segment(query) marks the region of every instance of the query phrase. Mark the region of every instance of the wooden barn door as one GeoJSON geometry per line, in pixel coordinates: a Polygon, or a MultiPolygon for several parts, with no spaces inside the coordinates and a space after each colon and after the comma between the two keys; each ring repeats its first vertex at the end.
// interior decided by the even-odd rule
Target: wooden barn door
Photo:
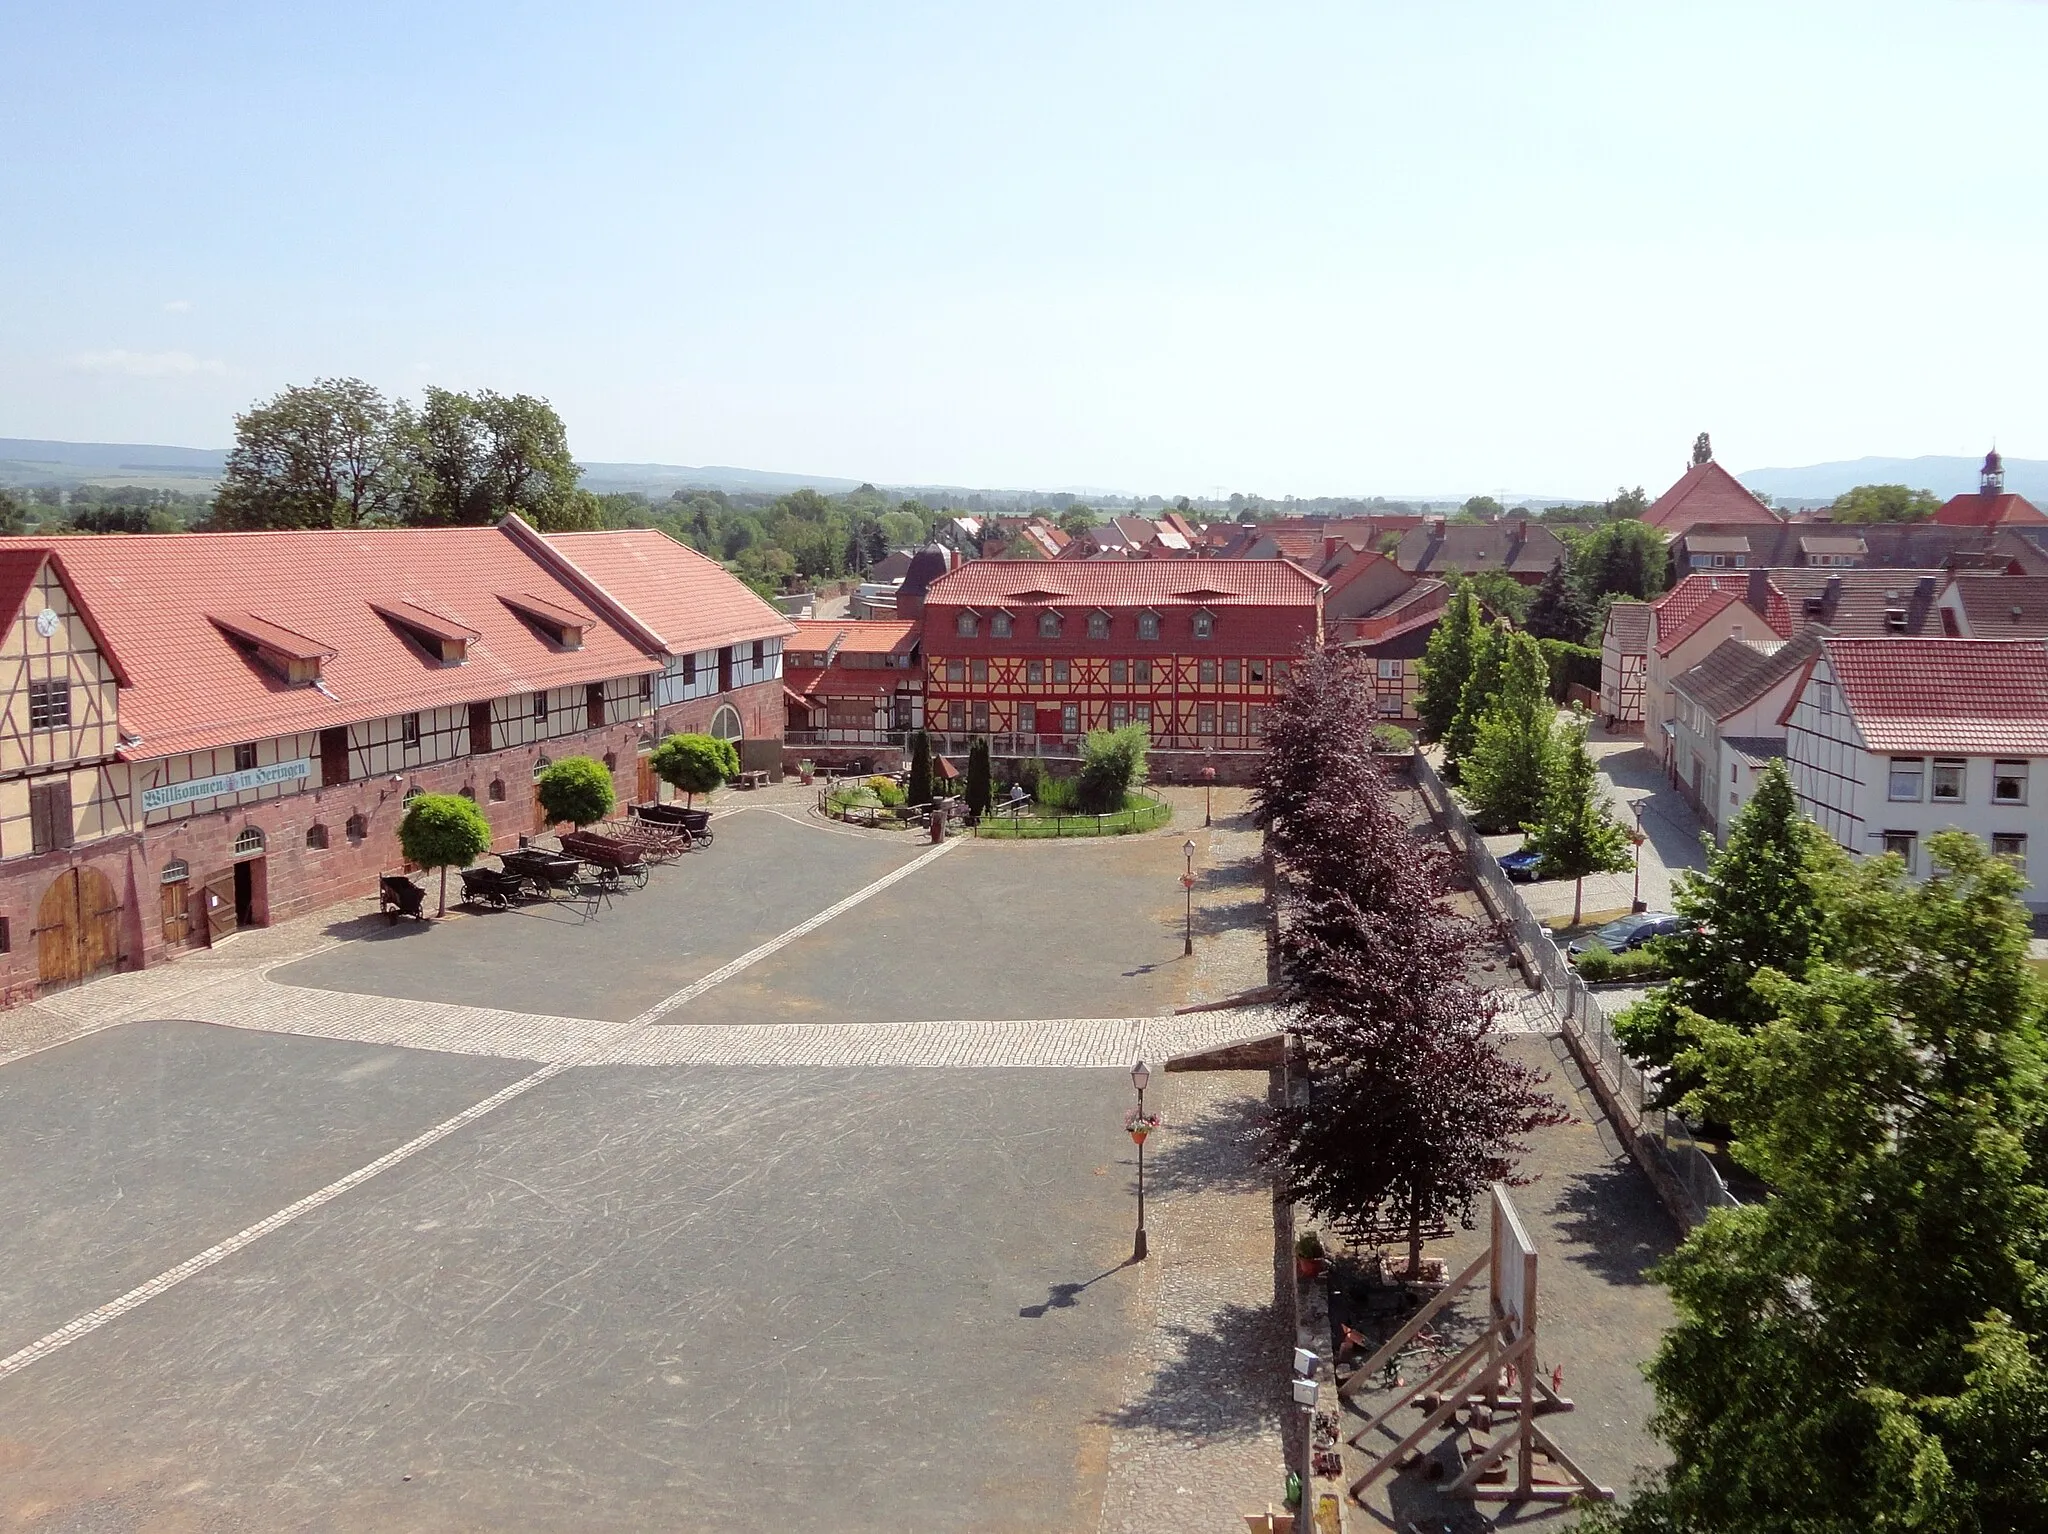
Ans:
{"type": "Polygon", "coordinates": [[[650,754],[642,754],[637,757],[636,801],[643,803],[653,802],[658,798],[659,780],[652,766],[650,754]]]}
{"type": "Polygon", "coordinates": [[[117,967],[119,960],[119,904],[109,880],[97,870],[68,869],[53,882],[39,903],[37,923],[39,981],[46,987],[74,983],[117,967]]]}
{"type": "Polygon", "coordinates": [[[202,902],[206,925],[206,940],[209,944],[238,930],[235,868],[231,867],[209,875],[203,888],[202,902]]]}

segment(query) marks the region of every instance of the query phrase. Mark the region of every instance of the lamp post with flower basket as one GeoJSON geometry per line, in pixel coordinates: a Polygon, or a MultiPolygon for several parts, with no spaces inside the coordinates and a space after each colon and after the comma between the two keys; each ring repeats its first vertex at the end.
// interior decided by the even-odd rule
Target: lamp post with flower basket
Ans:
{"type": "Polygon", "coordinates": [[[1131,1079],[1137,1094],[1137,1108],[1125,1116],[1125,1127],[1136,1145],[1138,1156],[1137,1224],[1132,1261],[1141,1261],[1147,1258],[1147,1240],[1144,1192],[1144,1144],[1148,1135],[1160,1127],[1160,1115],[1147,1113],[1144,1106],[1144,1095],[1150,1080],[1150,1071],[1141,1058],[1132,1068],[1131,1079]]]}

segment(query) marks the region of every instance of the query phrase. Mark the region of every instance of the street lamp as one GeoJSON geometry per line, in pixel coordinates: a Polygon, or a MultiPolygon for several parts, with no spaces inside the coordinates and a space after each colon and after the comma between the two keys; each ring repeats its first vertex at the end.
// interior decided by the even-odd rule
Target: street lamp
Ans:
{"type": "Polygon", "coordinates": [[[1205,787],[1205,828],[1212,826],[1211,797],[1216,776],[1216,769],[1212,766],[1203,768],[1200,775],[1205,787]]]}
{"type": "Polygon", "coordinates": [[[1141,1261],[1147,1258],[1147,1238],[1145,1218],[1143,1143],[1150,1132],[1158,1127],[1160,1121],[1157,1115],[1147,1115],[1144,1105],[1144,1096],[1152,1075],[1142,1058],[1131,1069],[1131,1080],[1137,1095],[1137,1107],[1126,1119],[1126,1127],[1137,1147],[1138,1159],[1138,1189],[1137,1222],[1132,1261],[1141,1261]]]}
{"type": "Polygon", "coordinates": [[[1185,902],[1184,929],[1184,956],[1192,956],[1192,892],[1195,882],[1192,866],[1193,857],[1196,849],[1193,841],[1189,838],[1183,849],[1186,863],[1183,879],[1185,902]]]}
{"type": "Polygon", "coordinates": [[[1635,797],[1626,802],[1636,821],[1631,837],[1634,859],[1634,889],[1632,897],[1632,911],[1639,913],[1645,909],[1640,897],[1640,862],[1641,848],[1646,838],[1642,827],[1643,797],[1635,797]]]}

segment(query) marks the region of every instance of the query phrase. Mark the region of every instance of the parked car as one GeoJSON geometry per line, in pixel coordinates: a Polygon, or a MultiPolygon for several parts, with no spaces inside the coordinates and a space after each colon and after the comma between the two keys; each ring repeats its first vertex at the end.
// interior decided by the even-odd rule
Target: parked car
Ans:
{"type": "Polygon", "coordinates": [[[1677,933],[1685,927],[1682,918],[1670,913],[1658,912],[1642,912],[1623,917],[1606,924],[1587,935],[1572,941],[1567,948],[1568,954],[1575,956],[1598,944],[1616,954],[1639,948],[1652,939],[1677,933]]]}
{"type": "Polygon", "coordinates": [[[1529,882],[1538,879],[1540,867],[1543,860],[1541,852],[1524,848],[1501,854],[1497,859],[1498,866],[1511,882],[1529,882]]]}

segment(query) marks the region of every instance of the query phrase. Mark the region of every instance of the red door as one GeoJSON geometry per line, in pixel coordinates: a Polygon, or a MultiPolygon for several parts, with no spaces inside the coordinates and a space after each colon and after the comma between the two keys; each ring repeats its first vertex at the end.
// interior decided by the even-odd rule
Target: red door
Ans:
{"type": "Polygon", "coordinates": [[[1061,735],[1061,708],[1057,705],[1039,705],[1036,709],[1036,733],[1042,737],[1057,737],[1061,735]]]}

